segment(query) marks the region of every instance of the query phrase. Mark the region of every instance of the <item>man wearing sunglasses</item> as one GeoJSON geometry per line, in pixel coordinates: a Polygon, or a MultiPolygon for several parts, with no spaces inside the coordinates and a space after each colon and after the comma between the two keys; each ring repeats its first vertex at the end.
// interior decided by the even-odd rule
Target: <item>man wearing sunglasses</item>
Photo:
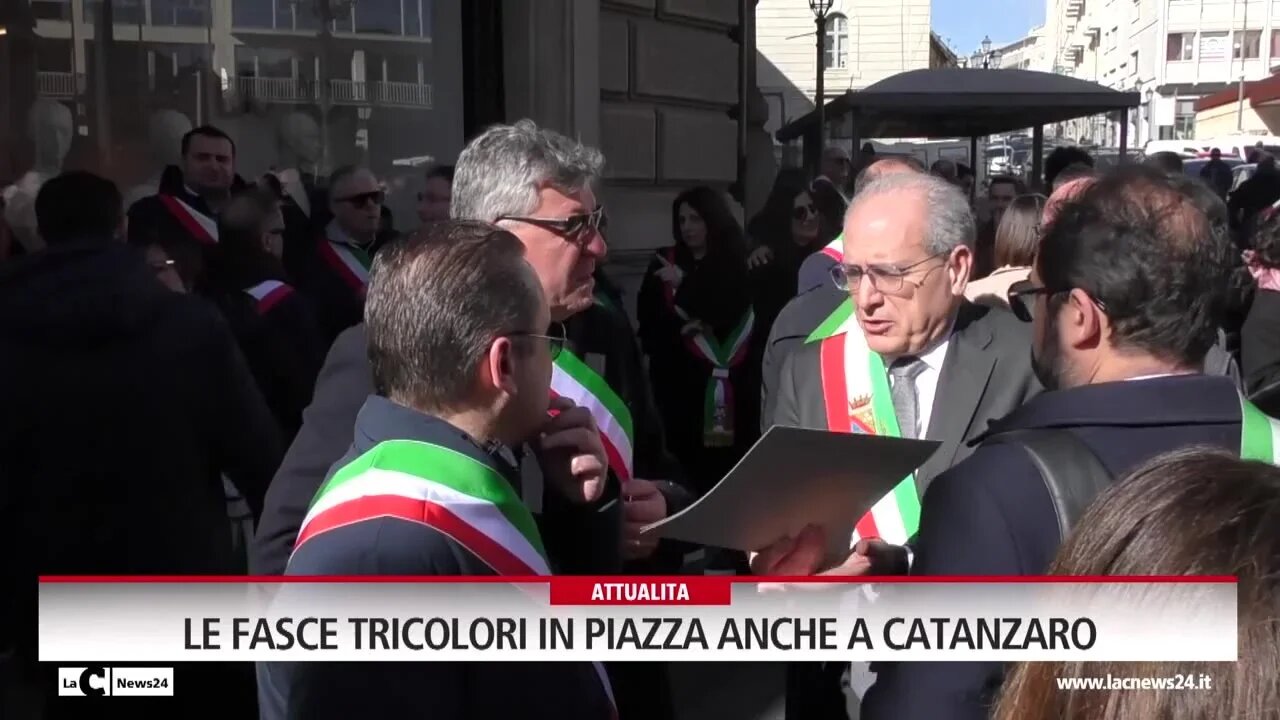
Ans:
{"type": "Polygon", "coordinates": [[[365,167],[347,166],[335,170],[329,178],[328,191],[330,218],[308,251],[291,263],[299,288],[313,303],[327,344],[342,331],[361,322],[370,264],[377,249],[385,195],[374,174],[365,167]]]}
{"type": "MultiPolygon", "coordinates": [[[[667,451],[635,337],[625,315],[596,301],[593,276],[606,252],[604,238],[605,214],[592,189],[603,168],[599,151],[525,121],[493,127],[471,141],[458,158],[452,191],[453,217],[496,223],[520,239],[549,305],[551,319],[566,326],[565,350],[602,381],[633,417],[633,476],[622,485],[623,472],[613,470],[605,496],[595,503],[581,505],[548,525],[548,543],[554,560],[566,571],[598,574],[619,573],[626,559],[636,571],[671,572],[680,568],[682,547],[639,536],[639,528],[677,511],[690,500],[687,491],[670,481],[680,471],[667,451]]],[[[351,441],[352,425],[365,398],[373,392],[364,325],[355,326],[338,336],[321,371],[312,404],[304,413],[303,425],[274,480],[255,541],[252,564],[256,573],[276,574],[282,571],[308,506],[333,462],[351,441]]],[[[670,693],[660,666],[649,663],[614,678],[621,716],[660,719],[671,716],[670,693]]],[[[523,499],[537,515],[553,487],[543,481],[543,471],[528,453],[522,453],[523,499]]]]}

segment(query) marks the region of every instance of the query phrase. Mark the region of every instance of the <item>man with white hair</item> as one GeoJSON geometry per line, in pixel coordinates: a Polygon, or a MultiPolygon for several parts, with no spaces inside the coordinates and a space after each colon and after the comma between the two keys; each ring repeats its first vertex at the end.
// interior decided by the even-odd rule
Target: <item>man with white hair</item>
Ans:
{"type": "MultiPolygon", "coordinates": [[[[850,296],[783,365],[772,422],[778,425],[936,440],[942,444],[931,458],[883,499],[849,531],[863,552],[850,558],[851,563],[873,559],[882,565],[876,572],[905,571],[910,554],[899,552],[871,553],[886,546],[873,538],[901,547],[917,532],[920,502],[931,479],[972,453],[966,442],[986,429],[988,422],[1010,413],[1040,389],[1030,366],[1030,332],[1008,310],[969,304],[964,295],[972,263],[975,225],[967,199],[955,186],[936,176],[919,173],[891,173],[873,180],[854,197],[845,218],[842,260],[832,268],[833,282],[850,296]]],[[[788,692],[788,717],[843,717],[843,697],[833,687],[843,668],[828,665],[824,680],[796,678],[788,692]]],[[[788,552],[774,547],[756,557],[752,568],[759,574],[788,574],[788,552]]]]}

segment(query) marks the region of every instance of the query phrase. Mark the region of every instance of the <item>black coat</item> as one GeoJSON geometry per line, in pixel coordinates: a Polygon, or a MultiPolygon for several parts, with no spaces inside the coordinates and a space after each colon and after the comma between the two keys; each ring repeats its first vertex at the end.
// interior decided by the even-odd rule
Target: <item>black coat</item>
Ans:
{"type": "MultiPolygon", "coordinates": [[[[280,458],[279,435],[231,334],[215,308],[198,298],[170,292],[161,285],[137,248],[100,240],[46,250],[0,266],[0,495],[0,528],[5,548],[2,602],[13,605],[0,611],[4,637],[17,632],[20,659],[35,661],[35,577],[39,574],[224,574],[240,572],[243,566],[234,554],[222,475],[229,477],[255,511],[261,510],[265,489],[280,458]]],[[[170,706],[166,716],[188,715],[170,706]]],[[[209,702],[197,692],[190,702],[209,702]]]]}
{"type": "MultiPolygon", "coordinates": [[[[1025,451],[1013,445],[984,444],[967,459],[936,478],[925,493],[912,575],[1038,575],[1046,573],[1060,543],[1057,521],[1048,491],[1025,451]]],[[[1024,428],[1065,428],[1073,432],[1094,451],[1103,465],[1117,478],[1159,454],[1192,445],[1206,445],[1239,452],[1242,414],[1236,389],[1228,379],[1198,375],[1188,375],[1086,386],[1038,395],[1003,420],[992,424],[991,432],[1024,428]]],[[[878,678],[862,700],[861,717],[865,720],[985,720],[1003,672],[1002,663],[873,663],[878,678]]]]}

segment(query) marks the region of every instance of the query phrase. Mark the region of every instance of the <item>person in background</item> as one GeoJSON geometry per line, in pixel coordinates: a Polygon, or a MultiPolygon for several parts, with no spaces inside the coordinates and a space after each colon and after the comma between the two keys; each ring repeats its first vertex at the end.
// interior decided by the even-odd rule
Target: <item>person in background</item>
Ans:
{"type": "MultiPolygon", "coordinates": [[[[52,693],[55,667],[37,667],[36,577],[40,575],[228,575],[244,573],[244,559],[235,555],[222,482],[226,475],[257,513],[280,456],[279,434],[230,333],[216,309],[198,298],[164,288],[139,248],[125,244],[125,216],[121,194],[112,182],[85,172],[67,172],[45,182],[36,198],[37,226],[47,248],[0,266],[0,476],[0,540],[10,549],[0,567],[4,607],[0,607],[0,654],[37,693],[52,693]]],[[[196,664],[176,669],[175,682],[187,689],[154,711],[130,711],[132,717],[250,717],[254,711],[252,669],[245,664],[196,664]]]]}
{"type": "Polygon", "coordinates": [[[753,340],[753,316],[742,232],[722,195],[709,187],[697,187],[681,193],[672,204],[672,232],[674,244],[658,250],[645,275],[638,296],[639,338],[649,361],[649,375],[670,448],[689,473],[698,494],[704,493],[736,463],[759,435],[759,366],[753,340]]]}
{"type": "MultiPolygon", "coordinates": [[[[1063,146],[1054,149],[1044,160],[1044,178],[1046,193],[1051,196],[1058,186],[1072,178],[1064,176],[1060,177],[1063,171],[1074,165],[1082,165],[1091,171],[1095,166],[1094,158],[1086,151],[1081,148],[1073,146],[1063,146]]],[[[1081,168],[1076,172],[1082,172],[1081,168]]]]}
{"type": "Polygon", "coordinates": [[[971,282],[985,277],[995,269],[995,237],[1003,214],[1015,198],[1026,193],[1025,186],[1020,180],[1011,176],[996,176],[991,179],[988,185],[985,210],[989,213],[988,219],[979,225],[974,254],[974,268],[971,282]]]}
{"type": "Polygon", "coordinates": [[[1280,171],[1273,156],[1264,154],[1258,161],[1255,173],[1230,194],[1228,205],[1232,226],[1240,237],[1247,239],[1252,236],[1257,219],[1260,213],[1280,200],[1280,171]]]}
{"type": "MultiPolygon", "coordinates": [[[[869,141],[863,143],[859,151],[857,162],[857,166],[853,169],[859,174],[862,172],[877,160],[877,153],[874,144],[869,141]]],[[[854,189],[856,192],[856,185],[854,189]]]]}
{"type": "Polygon", "coordinates": [[[177,263],[158,241],[143,248],[145,258],[148,265],[163,285],[174,292],[185,293],[190,291],[183,280],[182,276],[177,267],[177,263]]]}
{"type": "Polygon", "coordinates": [[[1041,238],[1047,232],[1048,228],[1068,205],[1078,199],[1097,180],[1093,175],[1059,183],[1044,205],[1041,222],[1041,238]]]}
{"type": "Polygon", "coordinates": [[[964,163],[957,163],[957,183],[962,192],[966,197],[973,198],[976,184],[976,177],[971,166],[964,163]]]}
{"type": "Polygon", "coordinates": [[[454,165],[437,165],[427,172],[423,190],[418,195],[417,215],[421,223],[436,222],[449,219],[449,212],[452,194],[452,187],[454,171],[454,165]]]}
{"type": "Polygon", "coordinates": [[[1280,469],[1265,463],[1243,461],[1225,452],[1192,448],[1155,457],[1098,496],[1058,552],[1049,573],[1058,576],[1227,576],[1236,578],[1239,658],[1233,663],[1184,662],[1094,662],[1066,661],[1017,663],[1004,684],[993,715],[996,720],[1137,720],[1236,718],[1263,718],[1280,708],[1280,685],[1275,680],[1275,669],[1280,663],[1280,613],[1276,600],[1280,595],[1280,469]],[[1061,690],[1061,678],[1098,677],[1171,677],[1177,673],[1212,676],[1212,687],[1194,690],[1061,690]]]}
{"type": "MultiPolygon", "coordinates": [[[[359,410],[352,447],[334,464],[328,478],[347,473],[340,499],[321,488],[306,518],[288,564],[286,575],[432,575],[455,576],[548,575],[555,571],[558,558],[541,556],[542,536],[519,494],[526,484],[506,449],[530,445],[539,457],[547,490],[561,503],[583,507],[607,497],[608,463],[589,411],[564,400],[548,401],[553,359],[564,350],[564,327],[552,320],[546,297],[517,237],[482,221],[449,221],[427,225],[410,238],[388,247],[374,262],[366,312],[369,354],[375,390],[359,410]],[[401,512],[387,512],[387,498],[403,500],[401,512]],[[388,472],[413,481],[387,484],[388,472]]],[[[442,719],[606,719],[618,717],[606,678],[590,663],[363,663],[295,662],[262,665],[262,717],[266,720],[371,717],[408,720],[425,716],[442,719]]],[[[582,535],[577,542],[594,543],[598,538],[582,535]]]]}
{"type": "Polygon", "coordinates": [[[1233,183],[1233,173],[1231,167],[1221,159],[1221,150],[1215,147],[1210,150],[1210,159],[1200,171],[1199,176],[1225,203],[1233,183]]]}
{"type": "Polygon", "coordinates": [[[994,264],[997,269],[979,280],[971,280],[965,291],[966,296],[971,302],[1007,305],[1007,292],[1011,284],[1028,279],[1040,241],[1042,213],[1047,200],[1044,196],[1036,194],[1019,195],[1002,211],[1000,224],[995,234],[994,247],[994,264]]]}
{"type": "Polygon", "coordinates": [[[929,174],[939,178],[953,185],[959,185],[959,171],[955,162],[946,158],[935,161],[930,167],[929,174]]]}
{"type": "Polygon", "coordinates": [[[289,283],[281,261],[285,226],[278,198],[265,189],[250,188],[235,195],[219,221],[220,242],[213,255],[209,273],[209,295],[224,313],[287,443],[291,441],[300,426],[302,411],[310,401],[314,385],[326,349],[311,305],[289,283]]]}
{"type": "Polygon", "coordinates": [[[852,164],[848,153],[844,148],[837,145],[828,145],[823,149],[818,176],[815,180],[816,182],[825,180],[831,184],[841,196],[847,196],[852,178],[852,164]]]}
{"type": "Polygon", "coordinates": [[[770,233],[764,241],[772,253],[766,261],[751,268],[751,285],[753,289],[757,331],[766,335],[781,309],[797,294],[799,287],[799,271],[806,258],[819,251],[839,233],[839,228],[827,225],[813,195],[805,185],[798,185],[777,194],[763,212],[770,215],[770,233]]]}
{"type": "Polygon", "coordinates": [[[1144,160],[1144,164],[1170,174],[1179,174],[1183,172],[1184,166],[1183,159],[1177,153],[1169,151],[1163,151],[1152,154],[1144,160]]]}
{"type": "Polygon", "coordinates": [[[162,172],[158,194],[137,200],[128,210],[128,241],[141,248],[159,243],[177,263],[185,285],[194,291],[201,291],[208,251],[217,244],[217,217],[229,200],[233,190],[243,187],[244,183],[235,172],[236,148],[230,136],[210,124],[191,129],[181,140],[181,167],[169,166],[162,172]]]}
{"type": "Polygon", "coordinates": [[[1280,411],[1280,212],[1270,208],[1262,214],[1252,241],[1254,247],[1244,252],[1245,263],[1256,287],[1249,310],[1241,331],[1241,368],[1243,373],[1245,391],[1251,394],[1266,393],[1266,401],[1263,409],[1273,413],[1280,411]]]}
{"type": "Polygon", "coordinates": [[[326,347],[342,331],[361,322],[370,261],[378,249],[383,205],[385,194],[372,172],[360,166],[345,166],[334,170],[329,179],[328,203],[332,216],[314,242],[311,253],[296,265],[292,273],[300,291],[309,298],[316,312],[326,347]]]}

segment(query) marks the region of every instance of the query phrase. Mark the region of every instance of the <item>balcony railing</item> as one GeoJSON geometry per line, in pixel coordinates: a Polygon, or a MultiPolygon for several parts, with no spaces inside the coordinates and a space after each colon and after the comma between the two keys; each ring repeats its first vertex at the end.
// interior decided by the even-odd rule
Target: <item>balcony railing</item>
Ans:
{"type": "Polygon", "coordinates": [[[81,74],[62,72],[37,71],[37,92],[39,96],[56,99],[72,99],[85,90],[85,76],[81,74]]]}
{"type": "Polygon", "coordinates": [[[1080,18],[1083,14],[1085,6],[1085,0],[1066,0],[1065,7],[1067,17],[1072,18],[1080,18]]]}
{"type": "MultiPolygon", "coordinates": [[[[330,101],[336,105],[379,105],[430,109],[432,105],[432,86],[426,84],[382,81],[372,82],[332,79],[330,83],[330,101]]],[[[236,78],[236,90],[242,98],[271,103],[318,103],[320,99],[320,84],[315,81],[297,78],[279,78],[243,76],[236,78]]]]}

